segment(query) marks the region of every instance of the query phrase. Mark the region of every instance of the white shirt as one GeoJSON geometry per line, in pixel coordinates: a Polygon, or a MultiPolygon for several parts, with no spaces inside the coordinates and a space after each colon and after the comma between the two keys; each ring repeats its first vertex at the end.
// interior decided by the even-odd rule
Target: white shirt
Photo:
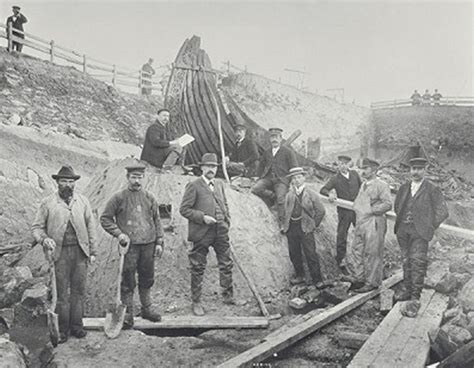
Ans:
{"type": "Polygon", "coordinates": [[[343,176],[347,179],[349,179],[350,175],[350,173],[349,172],[345,173],[340,172],[342,176],[343,176]]]}
{"type": "Polygon", "coordinates": [[[208,179],[203,175],[202,177],[205,182],[208,186],[211,191],[214,191],[214,180],[210,180],[208,179]]]}
{"type": "Polygon", "coordinates": [[[276,148],[273,148],[272,146],[272,153],[273,157],[276,155],[280,148],[280,146],[276,148]]]}
{"type": "Polygon", "coordinates": [[[411,184],[411,195],[414,197],[421,186],[423,182],[423,180],[422,180],[418,182],[412,181],[411,184]]]}
{"type": "Polygon", "coordinates": [[[294,187],[295,189],[296,194],[299,195],[301,194],[305,187],[305,184],[303,184],[299,187],[294,187]]]}

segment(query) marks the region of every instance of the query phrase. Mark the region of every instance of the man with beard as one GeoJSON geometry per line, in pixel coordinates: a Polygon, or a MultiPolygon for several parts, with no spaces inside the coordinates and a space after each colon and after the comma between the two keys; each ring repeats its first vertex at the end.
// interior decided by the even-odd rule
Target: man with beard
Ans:
{"type": "Polygon", "coordinates": [[[236,139],[235,146],[229,156],[229,161],[226,165],[229,176],[242,176],[250,177],[254,176],[259,157],[257,145],[251,138],[246,135],[246,127],[242,124],[237,124],[234,128],[236,139]]]}
{"type": "Polygon", "coordinates": [[[412,313],[406,314],[410,317],[415,317],[420,306],[419,302],[426,274],[428,261],[428,243],[433,238],[434,232],[448,216],[448,209],[440,189],[425,179],[427,160],[423,158],[414,158],[409,161],[410,167],[411,180],[401,186],[395,198],[394,210],[397,215],[394,230],[401,249],[404,277],[403,281],[404,287],[403,291],[395,296],[397,301],[410,300],[412,313]]]}
{"type": "Polygon", "coordinates": [[[386,231],[386,220],[385,213],[391,209],[391,198],[389,186],[384,182],[377,178],[376,175],[379,164],[373,160],[366,158],[361,162],[362,176],[365,180],[354,202],[353,208],[356,214],[357,221],[354,233],[354,239],[352,244],[348,251],[347,258],[346,267],[353,281],[351,288],[358,293],[364,293],[377,288],[381,285],[383,274],[383,259],[384,239],[386,231]]]}
{"type": "Polygon", "coordinates": [[[187,184],[180,208],[181,215],[188,219],[188,240],[193,243],[188,255],[190,263],[191,275],[192,310],[195,315],[200,316],[204,315],[205,311],[201,303],[202,285],[203,277],[206,267],[209,247],[213,247],[218,261],[220,282],[224,304],[234,304],[232,274],[233,263],[230,253],[229,233],[230,217],[223,183],[215,178],[218,164],[216,154],[207,153],[202,156],[200,164],[203,175],[198,179],[187,184]]]}
{"type": "Polygon", "coordinates": [[[89,201],[86,197],[74,192],[75,182],[80,178],[70,166],[63,166],[52,178],[57,181],[58,191],[43,200],[36,215],[32,228],[32,232],[36,242],[42,245],[48,260],[54,261],[55,269],[57,293],[58,297],[56,311],[58,315],[59,329],[59,343],[66,342],[70,333],[77,338],[82,338],[86,336],[86,332],[83,327],[83,306],[85,294],[88,262],[93,263],[96,256],[96,224],[89,201]]]}
{"type": "Polygon", "coordinates": [[[155,257],[160,258],[163,252],[163,232],[160,219],[158,203],[152,194],[141,187],[145,174],[145,167],[138,164],[126,167],[127,173],[128,187],[114,194],[107,203],[100,219],[101,224],[105,231],[118,239],[120,247],[129,247],[125,256],[121,287],[121,300],[127,308],[124,324],[124,329],[131,329],[134,323],[133,296],[136,285],[135,274],[138,273],[138,284],[142,318],[155,322],[161,321],[161,316],[151,303],[151,288],[154,283],[154,269],[155,257]]]}
{"type": "Polygon", "coordinates": [[[166,132],[166,127],[169,123],[170,119],[170,114],[169,110],[163,108],[158,110],[157,115],[157,119],[153,124],[149,126],[146,132],[145,140],[140,159],[149,163],[158,168],[170,169],[174,165],[175,165],[181,156],[183,149],[177,142],[176,140],[168,140],[166,132]]]}
{"type": "MultiPolygon", "coordinates": [[[[351,157],[343,155],[339,155],[338,158],[338,173],[334,176],[321,188],[319,193],[328,197],[329,202],[333,202],[338,198],[353,202],[357,196],[361,184],[361,180],[357,172],[349,169],[349,165],[351,161],[351,157]]],[[[356,221],[355,211],[337,206],[338,221],[336,243],[336,260],[339,266],[342,267],[342,262],[345,257],[346,252],[347,238],[348,231],[351,224],[355,227],[356,221]]]]}
{"type": "Polygon", "coordinates": [[[299,166],[298,165],[295,153],[289,148],[281,145],[282,141],[282,129],[278,128],[269,128],[271,147],[264,152],[261,158],[257,172],[259,179],[256,184],[252,187],[252,193],[262,198],[270,206],[275,199],[278,207],[278,216],[280,231],[283,232],[283,226],[285,215],[285,210],[284,206],[285,200],[285,196],[288,190],[288,178],[286,177],[290,168],[299,166]]]}

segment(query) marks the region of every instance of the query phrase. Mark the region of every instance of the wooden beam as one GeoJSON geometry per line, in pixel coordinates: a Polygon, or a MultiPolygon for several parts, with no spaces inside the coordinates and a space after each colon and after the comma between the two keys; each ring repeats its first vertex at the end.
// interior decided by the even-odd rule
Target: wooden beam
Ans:
{"type": "MultiPolygon", "coordinates": [[[[155,329],[179,329],[183,328],[192,329],[256,329],[267,328],[269,324],[268,318],[252,316],[250,317],[232,317],[210,316],[199,317],[191,316],[176,316],[172,317],[168,316],[162,316],[162,322],[153,322],[140,318],[135,318],[134,329],[140,330],[155,329]]],[[[102,330],[105,318],[84,318],[83,321],[85,329],[96,330],[102,330]]]]}
{"type": "Polygon", "coordinates": [[[441,362],[436,368],[453,368],[470,367],[474,367],[474,341],[471,341],[463,346],[455,352],[441,362]]]}
{"type": "Polygon", "coordinates": [[[400,271],[383,282],[382,288],[374,290],[370,292],[356,295],[333,307],[329,308],[294,326],[289,328],[284,327],[279,334],[279,330],[274,332],[260,344],[219,365],[220,368],[241,367],[252,367],[254,363],[258,363],[270,357],[275,353],[290,346],[305,337],[359,306],[376,296],[385,288],[390,288],[402,280],[402,273],[400,271]]]}

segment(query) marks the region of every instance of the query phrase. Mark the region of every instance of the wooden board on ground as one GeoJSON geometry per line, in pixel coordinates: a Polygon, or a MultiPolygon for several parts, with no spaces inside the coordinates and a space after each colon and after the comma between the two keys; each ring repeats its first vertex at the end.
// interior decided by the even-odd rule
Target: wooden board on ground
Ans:
{"type": "Polygon", "coordinates": [[[327,309],[322,312],[318,311],[317,314],[290,328],[284,327],[279,334],[280,329],[275,331],[258,345],[219,365],[219,367],[239,367],[246,366],[250,367],[255,363],[261,362],[271,356],[275,353],[291,345],[352,310],[378,295],[384,288],[389,288],[401,281],[402,277],[401,271],[385,280],[381,289],[377,289],[367,293],[356,295],[333,307],[327,309]]]}
{"type": "Polygon", "coordinates": [[[348,367],[352,368],[375,367],[388,367],[395,368],[414,367],[412,368],[424,367],[429,353],[430,345],[428,331],[439,326],[441,322],[442,315],[447,305],[447,298],[444,296],[431,290],[424,290],[420,299],[421,305],[420,309],[416,318],[410,318],[402,316],[400,312],[400,308],[403,302],[397,303],[359,351],[354,357],[348,367]]]}
{"type": "MultiPolygon", "coordinates": [[[[208,316],[201,317],[189,316],[178,316],[172,317],[166,316],[162,316],[162,322],[152,322],[138,317],[135,318],[134,329],[142,330],[151,329],[178,329],[182,328],[193,329],[193,328],[200,329],[258,329],[267,328],[269,324],[268,318],[262,317],[240,317],[242,316],[234,317],[208,316]]],[[[84,318],[83,321],[85,329],[94,330],[103,330],[104,318],[84,318]]]]}

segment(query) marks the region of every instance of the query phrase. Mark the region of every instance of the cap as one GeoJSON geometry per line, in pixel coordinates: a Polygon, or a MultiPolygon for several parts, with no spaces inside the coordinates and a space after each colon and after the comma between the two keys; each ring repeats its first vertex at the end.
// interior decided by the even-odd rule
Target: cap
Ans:
{"type": "Polygon", "coordinates": [[[280,134],[284,131],[280,128],[269,128],[268,130],[271,135],[278,134],[280,134]]]}
{"type": "Polygon", "coordinates": [[[136,165],[130,165],[125,167],[125,168],[127,171],[127,173],[137,172],[140,173],[144,173],[146,169],[146,167],[142,165],[138,164],[134,164],[136,165]]]}
{"type": "Polygon", "coordinates": [[[248,128],[243,124],[237,123],[239,124],[234,125],[233,129],[236,130],[245,130],[248,128]]]}
{"type": "Polygon", "coordinates": [[[290,178],[297,175],[305,175],[308,173],[301,167],[295,167],[290,169],[288,174],[285,176],[288,178],[290,178]]]}
{"type": "Polygon", "coordinates": [[[368,158],[364,158],[362,161],[361,168],[371,167],[373,168],[377,168],[381,165],[376,161],[368,158]]]}
{"type": "Polygon", "coordinates": [[[418,158],[413,158],[409,160],[409,163],[411,167],[427,167],[425,166],[429,163],[428,162],[425,158],[420,157],[418,158]]]}
{"type": "Polygon", "coordinates": [[[340,155],[336,158],[340,161],[349,162],[352,160],[350,156],[344,155],[340,155]]]}

